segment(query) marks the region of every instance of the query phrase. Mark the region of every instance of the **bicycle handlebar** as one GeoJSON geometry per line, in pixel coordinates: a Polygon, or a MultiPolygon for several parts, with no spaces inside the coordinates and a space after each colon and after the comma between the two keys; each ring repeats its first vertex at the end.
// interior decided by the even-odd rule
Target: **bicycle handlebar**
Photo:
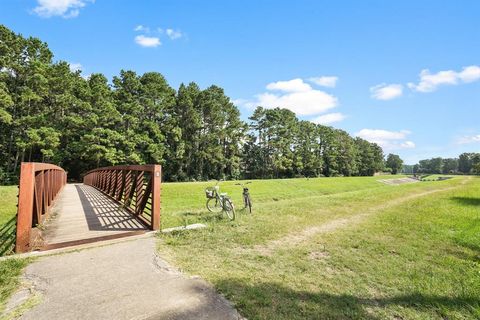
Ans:
{"type": "Polygon", "coordinates": [[[238,185],[243,186],[251,183],[252,182],[247,182],[245,183],[237,183],[234,185],[238,185]]]}

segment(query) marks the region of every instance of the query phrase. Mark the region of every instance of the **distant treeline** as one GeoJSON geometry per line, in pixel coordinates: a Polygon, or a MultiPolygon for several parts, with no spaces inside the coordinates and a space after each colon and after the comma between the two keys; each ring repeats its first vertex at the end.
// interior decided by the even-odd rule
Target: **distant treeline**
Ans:
{"type": "Polygon", "coordinates": [[[403,165],[403,173],[417,173],[440,174],[480,174],[480,153],[463,153],[457,158],[442,158],[440,157],[422,160],[418,164],[412,165],[403,165]]]}
{"type": "Polygon", "coordinates": [[[92,168],[120,164],[158,163],[163,165],[164,179],[170,181],[202,180],[216,178],[277,178],[303,176],[370,175],[384,169],[384,156],[381,147],[360,138],[354,138],[344,131],[297,119],[294,113],[286,109],[266,109],[259,107],[255,110],[248,124],[241,120],[239,111],[220,87],[214,85],[202,90],[194,83],[180,85],[179,90],[174,90],[160,73],[148,72],[142,75],[122,70],[110,83],[103,74],[93,74],[86,78],[82,77],[80,71],[71,71],[68,63],[63,61],[55,62],[47,44],[36,38],[25,38],[0,25],[0,184],[16,182],[21,161],[43,161],[57,164],[68,170],[70,178],[79,179],[82,173],[92,168]]]}

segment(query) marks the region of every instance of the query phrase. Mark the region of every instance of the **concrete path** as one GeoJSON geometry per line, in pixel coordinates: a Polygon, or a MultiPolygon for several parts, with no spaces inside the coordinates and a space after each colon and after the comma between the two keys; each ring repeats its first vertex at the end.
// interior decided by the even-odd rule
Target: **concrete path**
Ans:
{"type": "Polygon", "coordinates": [[[45,229],[42,233],[45,245],[51,245],[101,237],[117,236],[129,232],[138,232],[145,231],[146,227],[137,219],[107,196],[93,187],[82,184],[67,184],[60,193],[52,209],[53,216],[45,225],[45,229]]]}
{"type": "Polygon", "coordinates": [[[388,185],[398,185],[410,183],[417,183],[421,181],[410,177],[404,177],[406,178],[388,179],[384,179],[378,180],[378,181],[388,185]]]}
{"type": "Polygon", "coordinates": [[[177,271],[155,254],[155,237],[145,237],[138,239],[125,241],[110,245],[57,255],[41,257],[26,268],[25,278],[34,292],[39,293],[41,302],[22,315],[21,319],[49,320],[60,319],[212,319],[241,319],[239,315],[226,299],[216,293],[214,289],[203,280],[196,278],[189,278],[177,271]]]}

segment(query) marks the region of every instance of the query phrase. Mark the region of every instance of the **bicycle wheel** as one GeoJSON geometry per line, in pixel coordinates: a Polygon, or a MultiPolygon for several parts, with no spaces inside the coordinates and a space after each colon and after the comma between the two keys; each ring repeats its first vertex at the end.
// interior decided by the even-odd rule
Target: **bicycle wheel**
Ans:
{"type": "Polygon", "coordinates": [[[252,204],[251,199],[249,195],[247,195],[246,198],[246,207],[248,207],[248,210],[251,215],[252,212],[252,204]]]}
{"type": "Polygon", "coordinates": [[[224,199],[224,210],[228,218],[233,221],[234,219],[235,221],[235,211],[233,203],[230,199],[224,199]]]}
{"type": "Polygon", "coordinates": [[[250,213],[252,212],[251,205],[251,200],[249,194],[244,194],[243,199],[244,197],[244,209],[248,210],[249,214],[250,213]]]}
{"type": "Polygon", "coordinates": [[[214,213],[218,213],[222,211],[223,209],[222,207],[221,200],[217,198],[211,198],[207,200],[206,206],[209,211],[214,213]]]}

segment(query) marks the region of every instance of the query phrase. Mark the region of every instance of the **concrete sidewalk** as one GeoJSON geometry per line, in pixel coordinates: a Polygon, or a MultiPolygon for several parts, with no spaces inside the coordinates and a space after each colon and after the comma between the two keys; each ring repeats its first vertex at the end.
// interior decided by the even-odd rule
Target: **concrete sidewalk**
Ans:
{"type": "Polygon", "coordinates": [[[34,292],[41,296],[41,302],[22,315],[21,319],[139,319],[241,319],[241,317],[226,299],[216,293],[214,289],[204,281],[200,279],[189,278],[177,271],[155,254],[155,238],[148,237],[85,250],[40,258],[26,268],[25,278],[34,292]]]}

